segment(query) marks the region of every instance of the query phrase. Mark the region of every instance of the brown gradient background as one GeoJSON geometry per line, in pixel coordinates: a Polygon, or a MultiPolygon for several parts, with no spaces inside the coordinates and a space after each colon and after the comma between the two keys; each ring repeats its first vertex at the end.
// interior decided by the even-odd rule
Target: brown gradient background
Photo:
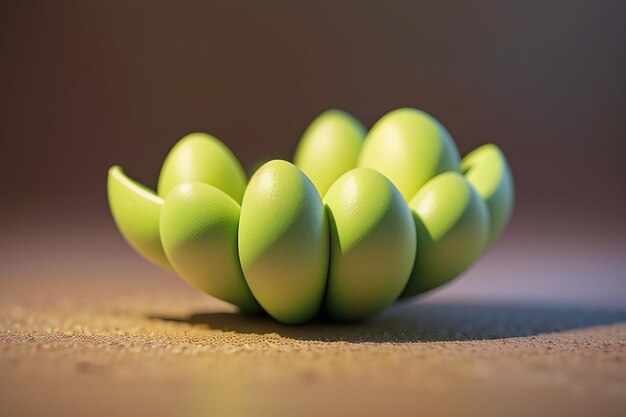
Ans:
{"type": "Polygon", "coordinates": [[[510,160],[517,188],[516,213],[505,236],[488,259],[499,260],[497,271],[528,290],[531,277],[540,285],[556,275],[551,297],[582,284],[581,294],[607,280],[604,294],[615,301],[624,300],[623,260],[626,202],[626,116],[626,7],[623,1],[572,1],[411,2],[173,1],[82,1],[0,2],[0,55],[1,225],[4,231],[4,267],[54,261],[70,269],[76,264],[98,265],[127,257],[143,268],[152,268],[132,254],[113,227],[106,199],[106,171],[110,165],[121,164],[129,175],[154,188],[162,160],[179,137],[192,131],[206,131],[222,139],[248,168],[264,157],[290,158],[303,129],[318,113],[329,108],[344,108],[369,126],[382,114],[400,106],[416,106],[434,115],[449,128],[462,154],[486,142],[497,142],[510,160]],[[549,267],[520,271],[539,262],[550,262],[549,267]],[[593,268],[610,264],[608,271],[593,268]]]}
{"type": "Polygon", "coordinates": [[[15,416],[153,415],[367,415],[494,416],[622,416],[626,403],[626,2],[581,0],[445,2],[435,1],[104,1],[0,1],[0,414],[15,416]],[[154,188],[163,158],[180,137],[192,131],[206,131],[224,140],[248,169],[263,158],[291,158],[300,135],[315,116],[328,108],[343,108],[370,126],[384,113],[402,106],[418,107],[434,115],[450,130],[462,154],[486,142],[498,143],[510,161],[517,189],[516,211],[506,233],[463,277],[418,301],[405,301],[361,324],[314,323],[303,326],[282,326],[266,317],[246,317],[143,260],[127,246],[111,220],[106,197],[106,169],[118,163],[131,176],[154,188]]]}

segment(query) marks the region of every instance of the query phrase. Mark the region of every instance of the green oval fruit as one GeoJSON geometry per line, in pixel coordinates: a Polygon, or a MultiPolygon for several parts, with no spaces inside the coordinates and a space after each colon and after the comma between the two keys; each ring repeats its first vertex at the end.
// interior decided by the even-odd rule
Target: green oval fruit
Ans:
{"type": "Polygon", "coordinates": [[[245,278],[256,299],[267,312],[278,321],[289,324],[300,323],[311,319],[318,311],[322,302],[328,268],[328,224],[322,202],[313,184],[297,167],[286,161],[274,160],[263,165],[252,177],[244,195],[241,210],[239,230],[239,254],[245,278]]]}
{"type": "Polygon", "coordinates": [[[162,208],[160,223],[161,237],[166,254],[177,273],[192,285],[213,296],[236,305],[244,312],[257,312],[261,310],[249,289],[243,276],[238,257],[237,242],[237,233],[240,210],[239,206],[228,194],[210,185],[196,182],[180,184],[168,193],[162,208]]]}
{"type": "Polygon", "coordinates": [[[330,267],[324,309],[325,313],[334,319],[347,320],[360,320],[380,311],[394,302],[401,293],[407,282],[413,266],[416,252],[416,234],[411,212],[401,194],[391,182],[381,174],[369,168],[356,168],[341,176],[329,189],[324,199],[329,218],[331,242],[330,267]]]}
{"type": "Polygon", "coordinates": [[[371,129],[365,139],[359,161],[359,166],[372,168],[380,172],[390,179],[403,195],[406,201],[410,200],[425,183],[440,173],[448,171],[459,171],[459,156],[457,148],[448,132],[435,118],[420,110],[409,108],[402,108],[391,112],[382,117],[371,129]]]}
{"type": "Polygon", "coordinates": [[[417,233],[417,254],[411,276],[402,296],[412,296],[428,291],[446,283],[464,271],[479,257],[486,245],[489,234],[489,214],[485,203],[464,177],[458,173],[450,172],[439,175],[424,185],[408,205],[413,210],[417,233]]]}
{"type": "Polygon", "coordinates": [[[505,227],[511,216],[514,203],[514,186],[511,171],[505,157],[500,149],[496,145],[486,144],[474,150],[464,157],[461,163],[461,169],[467,179],[476,189],[478,193],[485,201],[490,213],[490,244],[498,237],[505,227]]]}
{"type": "Polygon", "coordinates": [[[320,195],[324,196],[329,187],[344,173],[357,166],[358,158],[366,131],[365,127],[355,118],[347,113],[340,110],[329,110],[318,116],[309,126],[304,133],[295,152],[294,163],[299,168],[307,175],[319,191],[320,195]]]}
{"type": "Polygon", "coordinates": [[[113,218],[119,230],[125,239],[136,252],[157,265],[167,269],[171,269],[161,243],[159,228],[159,218],[163,200],[146,187],[126,176],[120,166],[114,166],[108,170],[108,199],[113,218]]]}
{"type": "Polygon", "coordinates": [[[175,187],[182,183],[195,181],[211,185],[223,191],[232,197],[236,202],[240,203],[246,184],[246,175],[240,163],[228,148],[220,141],[214,137],[205,133],[192,133],[181,139],[172,149],[163,163],[158,183],[158,193],[163,199],[175,187]]]}

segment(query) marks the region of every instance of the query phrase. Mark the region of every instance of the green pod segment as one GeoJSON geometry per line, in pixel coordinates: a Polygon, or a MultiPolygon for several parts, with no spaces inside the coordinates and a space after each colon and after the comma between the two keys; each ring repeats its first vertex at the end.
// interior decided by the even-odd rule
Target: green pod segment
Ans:
{"type": "Polygon", "coordinates": [[[334,109],[326,111],[317,117],[309,126],[304,133],[297,147],[294,158],[294,164],[304,172],[317,188],[321,196],[324,196],[329,188],[341,175],[357,166],[358,159],[366,132],[365,127],[355,118],[346,112],[334,109]]]}
{"type": "Polygon", "coordinates": [[[414,267],[402,297],[418,295],[447,283],[464,271],[481,255],[488,241],[489,235],[489,214],[486,204],[465,178],[460,173],[448,172],[437,176],[424,185],[410,202],[409,206],[413,212],[417,234],[417,252],[414,267]]]}
{"type": "Polygon", "coordinates": [[[166,269],[172,269],[163,249],[160,237],[159,224],[160,213],[164,201],[148,188],[126,176],[121,167],[114,166],[109,169],[107,185],[109,206],[114,220],[121,234],[134,250],[151,262],[166,269]]]}
{"type": "Polygon", "coordinates": [[[327,217],[320,196],[312,182],[296,167],[287,161],[273,160],[260,167],[250,180],[242,201],[238,236],[239,254],[245,278],[255,298],[268,313],[278,321],[288,324],[302,323],[311,319],[318,313],[322,303],[328,269],[329,246],[327,217]]]}
{"type": "Polygon", "coordinates": [[[183,137],[172,149],[164,161],[160,174],[157,187],[159,196],[165,198],[170,191],[179,184],[187,182],[199,182],[211,185],[225,192],[239,204],[243,195],[246,185],[246,175],[240,163],[227,146],[216,138],[205,133],[196,132],[183,137]]]}
{"type": "Polygon", "coordinates": [[[459,163],[459,154],[455,144],[445,127],[434,118],[425,112],[411,108],[401,108],[393,111],[385,115],[375,123],[366,136],[359,160],[359,166],[372,168],[380,172],[393,182],[408,202],[423,185],[438,174],[449,171],[460,172],[459,163]]]}
{"type": "Polygon", "coordinates": [[[467,180],[474,186],[478,193],[485,201],[490,213],[490,235],[489,242],[492,243],[503,231],[511,216],[514,204],[514,185],[511,171],[503,152],[495,144],[488,144],[475,149],[464,157],[461,163],[461,168],[467,180]]]}
{"type": "Polygon", "coordinates": [[[341,176],[329,189],[324,199],[329,217],[331,242],[330,267],[324,309],[325,315],[338,320],[361,320],[377,313],[394,302],[399,297],[407,282],[413,266],[416,252],[416,234],[411,212],[397,188],[383,175],[369,168],[356,168],[341,176]]]}
{"type": "Polygon", "coordinates": [[[253,296],[243,276],[238,256],[237,235],[240,211],[239,205],[227,194],[211,185],[196,182],[180,184],[170,191],[164,201],[160,219],[160,234],[167,257],[178,274],[190,284],[208,294],[238,306],[243,312],[252,313],[260,312],[261,308],[253,296]]]}
{"type": "Polygon", "coordinates": [[[293,162],[274,160],[261,165],[248,183],[244,169],[229,149],[215,137],[200,132],[187,135],[176,144],[163,163],[156,193],[126,176],[120,167],[112,167],[108,174],[108,199],[114,221],[125,239],[140,255],[163,268],[175,270],[181,277],[204,292],[236,305],[245,313],[268,312],[274,319],[287,324],[304,323],[322,312],[332,319],[346,321],[361,320],[379,312],[399,298],[421,294],[447,283],[467,269],[502,232],[512,215],[515,195],[512,173],[505,157],[495,144],[484,145],[470,152],[460,163],[457,148],[446,129],[435,118],[417,109],[405,108],[386,113],[368,132],[358,120],[341,110],[330,110],[317,117],[305,131],[297,147],[293,162]]]}

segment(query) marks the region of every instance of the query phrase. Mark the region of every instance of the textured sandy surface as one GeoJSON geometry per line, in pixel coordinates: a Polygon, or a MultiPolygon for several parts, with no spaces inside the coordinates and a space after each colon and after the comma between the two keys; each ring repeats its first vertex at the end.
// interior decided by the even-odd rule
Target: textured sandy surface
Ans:
{"type": "Polygon", "coordinates": [[[397,307],[367,323],[348,326],[317,322],[303,327],[282,327],[264,317],[250,318],[231,313],[228,306],[173,287],[158,297],[135,295],[102,301],[65,299],[42,308],[40,303],[5,303],[0,311],[0,407],[3,415],[134,415],[138,413],[156,415],[314,415],[331,414],[381,415],[392,409],[398,415],[415,415],[419,410],[431,415],[622,415],[626,402],[626,324],[599,325],[626,320],[626,314],[616,312],[552,310],[452,303],[427,303],[397,307]]]}
{"type": "MultiPolygon", "coordinates": [[[[470,291],[502,275],[497,264],[481,264],[459,284],[421,302],[399,305],[363,324],[342,325],[320,322],[298,327],[281,326],[265,317],[247,317],[236,314],[228,305],[211,299],[191,289],[168,274],[151,268],[137,258],[124,258],[127,248],[116,243],[108,253],[103,247],[97,251],[121,262],[98,261],[103,256],[83,257],[80,265],[68,263],[57,253],[30,263],[19,257],[6,258],[0,286],[0,416],[150,415],[157,416],[229,415],[282,416],[353,415],[504,416],[619,416],[626,410],[626,311],[620,304],[621,275],[601,300],[595,303],[522,303],[523,286],[519,286],[518,298],[494,294],[481,298],[470,291]]],[[[514,258],[501,251],[498,255],[506,267],[515,267],[514,258]]],[[[623,260],[604,267],[621,271],[623,260]]],[[[573,289],[562,286],[564,294],[573,289]]]]}

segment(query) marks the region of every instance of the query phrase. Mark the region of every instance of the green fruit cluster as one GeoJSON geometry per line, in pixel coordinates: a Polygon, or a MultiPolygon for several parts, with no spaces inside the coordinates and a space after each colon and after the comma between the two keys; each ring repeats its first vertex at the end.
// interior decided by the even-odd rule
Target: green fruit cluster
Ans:
{"type": "Polygon", "coordinates": [[[192,133],[176,143],[163,164],[156,193],[126,176],[120,167],[111,167],[108,178],[108,196],[112,215],[122,235],[135,250],[153,263],[174,271],[196,288],[233,304],[246,313],[266,312],[281,323],[304,323],[319,314],[341,321],[361,320],[375,314],[401,298],[415,296],[445,284],[468,268],[504,230],[513,209],[514,191],[510,169],[500,149],[492,144],[481,146],[460,160],[456,145],[445,128],[431,116],[417,109],[403,108],[384,115],[368,132],[358,120],[343,111],[330,110],[317,117],[305,132],[297,148],[293,163],[276,159],[263,164],[249,180],[237,159],[223,143],[206,133],[192,133]]]}

